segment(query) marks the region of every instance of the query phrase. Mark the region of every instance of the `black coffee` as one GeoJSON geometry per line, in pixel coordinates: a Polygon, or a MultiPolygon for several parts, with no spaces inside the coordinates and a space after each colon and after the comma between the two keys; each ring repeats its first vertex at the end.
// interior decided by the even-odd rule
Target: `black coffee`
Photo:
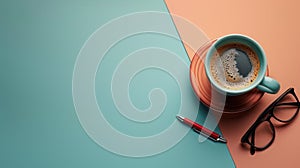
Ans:
{"type": "Polygon", "coordinates": [[[212,56],[210,66],[211,74],[215,81],[221,86],[225,88],[235,90],[242,89],[247,87],[253,83],[257,77],[260,65],[259,59],[255,52],[249,47],[245,45],[237,43],[231,43],[233,44],[228,44],[218,48],[216,53],[212,56]]]}

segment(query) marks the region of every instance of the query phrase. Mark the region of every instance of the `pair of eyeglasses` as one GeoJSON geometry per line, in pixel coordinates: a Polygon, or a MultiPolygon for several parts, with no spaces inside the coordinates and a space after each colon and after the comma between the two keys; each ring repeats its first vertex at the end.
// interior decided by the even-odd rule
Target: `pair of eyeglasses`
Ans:
{"type": "Polygon", "coordinates": [[[295,93],[294,88],[289,88],[272,103],[267,107],[250,128],[246,132],[241,139],[241,143],[246,143],[250,145],[250,152],[252,156],[256,151],[261,151],[267,149],[274,142],[275,136],[275,131],[274,124],[287,124],[294,120],[297,115],[299,111],[300,105],[299,100],[295,93]]]}

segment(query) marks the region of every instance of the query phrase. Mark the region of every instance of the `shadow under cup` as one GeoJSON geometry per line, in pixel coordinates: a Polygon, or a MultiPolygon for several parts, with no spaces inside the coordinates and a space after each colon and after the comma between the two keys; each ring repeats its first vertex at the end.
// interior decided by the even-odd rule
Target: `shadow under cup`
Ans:
{"type": "MultiPolygon", "coordinates": [[[[271,93],[277,93],[280,87],[278,82],[271,78],[265,76],[267,68],[267,63],[265,54],[261,46],[254,40],[249,37],[242,35],[236,34],[232,34],[230,35],[224,36],[220,38],[214,43],[211,46],[208,50],[206,55],[205,62],[205,68],[206,74],[213,87],[219,92],[233,96],[239,95],[247,92],[255,88],[256,88],[264,92],[271,93]],[[212,74],[211,69],[210,67],[213,55],[218,52],[218,49],[222,47],[228,45],[232,45],[236,44],[240,44],[248,47],[254,52],[257,57],[259,61],[259,68],[256,77],[253,82],[247,86],[236,89],[230,89],[220,85],[214,78],[212,74]]],[[[222,55],[224,53],[218,53],[218,55],[222,55]]]]}

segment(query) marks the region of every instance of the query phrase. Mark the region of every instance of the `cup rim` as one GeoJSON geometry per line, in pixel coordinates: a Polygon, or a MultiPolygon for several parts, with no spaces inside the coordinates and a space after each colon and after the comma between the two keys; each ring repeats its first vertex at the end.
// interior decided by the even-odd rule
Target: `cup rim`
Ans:
{"type": "Polygon", "coordinates": [[[249,91],[255,88],[260,84],[264,77],[266,72],[266,68],[267,62],[265,55],[265,53],[263,49],[259,43],[250,37],[245,35],[239,34],[231,34],[220,37],[216,40],[207,51],[205,61],[205,70],[209,80],[211,83],[217,90],[233,95],[241,94],[249,91]],[[258,52],[259,53],[256,53],[259,58],[260,62],[264,62],[264,66],[263,67],[261,63],[260,65],[259,74],[255,81],[249,86],[245,88],[236,90],[231,90],[223,87],[216,83],[216,82],[212,77],[210,74],[210,59],[211,55],[215,52],[218,45],[223,42],[230,39],[237,39],[237,38],[241,40],[242,41],[246,41],[250,43],[255,47],[258,52]]]}

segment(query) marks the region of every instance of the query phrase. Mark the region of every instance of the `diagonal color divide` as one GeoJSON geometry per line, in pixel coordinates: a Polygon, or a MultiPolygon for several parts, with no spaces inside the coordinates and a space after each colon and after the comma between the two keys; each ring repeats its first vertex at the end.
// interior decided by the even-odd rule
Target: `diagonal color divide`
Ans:
{"type": "MultiPolygon", "coordinates": [[[[99,145],[109,151],[120,155],[132,157],[142,157],[154,155],[161,153],[175,146],[187,134],[190,129],[177,122],[174,115],[168,117],[174,119],[168,127],[161,131],[152,135],[144,136],[135,136],[129,135],[114,128],[105,117],[104,113],[109,113],[102,110],[97,101],[95,80],[97,75],[98,68],[101,67],[101,62],[105,59],[105,55],[119,42],[136,35],[143,34],[154,34],[180,41],[178,34],[168,13],[150,11],[135,13],[119,17],[107,23],[95,31],[84,44],[79,53],[76,62],[73,73],[73,100],[77,115],[83,128],[89,136],[99,145]]],[[[166,49],[159,47],[147,46],[124,56],[115,68],[112,76],[107,76],[107,73],[100,75],[102,80],[107,80],[110,84],[112,99],[116,109],[126,118],[135,122],[147,123],[151,126],[151,121],[157,120],[164,112],[165,106],[169,99],[163,89],[159,88],[154,88],[148,93],[149,107],[145,109],[140,109],[134,105],[130,96],[129,87],[132,80],[137,74],[141,73],[146,69],[159,69],[161,73],[165,73],[175,80],[179,89],[180,103],[176,113],[194,120],[196,120],[199,103],[196,98],[192,99],[193,95],[189,81],[189,61],[183,59],[175,53],[166,49]]],[[[201,41],[209,41],[202,31],[186,20],[178,16],[172,15],[172,19],[182,28],[189,29],[201,41]]],[[[215,129],[221,116],[217,116],[216,122],[212,123],[206,122],[214,118],[211,114],[207,118],[203,126],[209,125],[210,129],[215,129]]],[[[191,41],[183,41],[186,45],[195,50],[199,47],[195,42],[195,38],[190,38],[191,41]]],[[[199,136],[199,142],[204,142],[207,138],[199,136]]],[[[223,99],[217,99],[225,102],[226,95],[223,99]]]]}

